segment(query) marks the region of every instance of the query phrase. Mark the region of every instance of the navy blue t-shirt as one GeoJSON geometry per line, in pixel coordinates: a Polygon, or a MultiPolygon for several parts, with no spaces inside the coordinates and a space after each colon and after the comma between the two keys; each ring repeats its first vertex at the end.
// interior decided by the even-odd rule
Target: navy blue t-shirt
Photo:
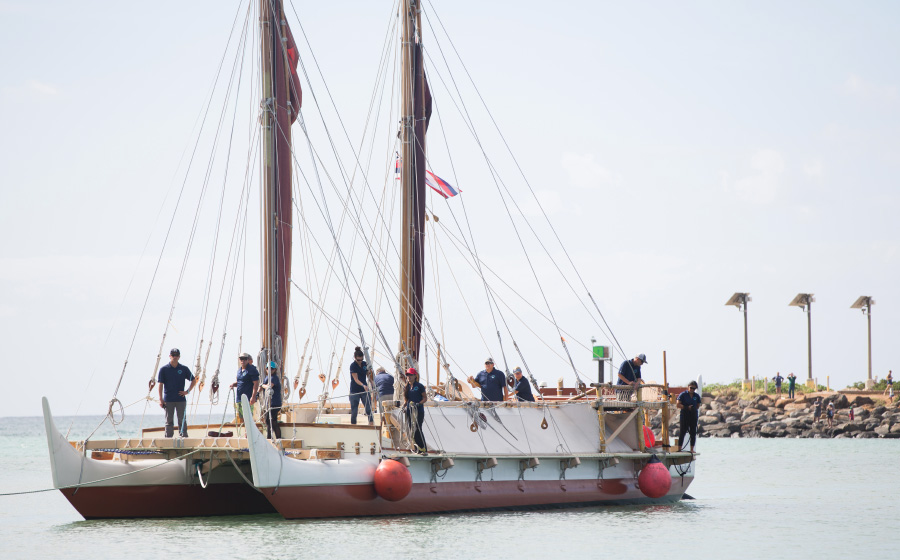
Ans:
{"type": "Polygon", "coordinates": [[[683,408],[680,410],[682,415],[697,417],[699,413],[699,406],[701,402],[701,396],[695,391],[692,396],[689,390],[687,390],[680,393],[677,399],[684,407],[693,406],[694,408],[690,410],[683,408]]]}
{"type": "Polygon", "coordinates": [[[280,408],[282,405],[282,400],[283,396],[282,387],[280,376],[277,374],[267,374],[264,378],[262,384],[271,384],[273,391],[269,406],[272,408],[280,408]]]}
{"type": "MultiPolygon", "coordinates": [[[[641,366],[635,366],[632,360],[625,360],[622,364],[619,370],[619,374],[625,377],[628,381],[633,382],[637,379],[641,378],[641,366]]],[[[617,384],[624,385],[627,384],[620,379],[619,379],[617,384]]]]}
{"type": "Polygon", "coordinates": [[[169,364],[162,367],[159,371],[157,381],[164,385],[164,400],[167,402],[186,402],[186,397],[178,394],[180,391],[185,391],[185,385],[187,381],[192,381],[194,377],[189,369],[184,365],[179,363],[175,368],[169,364]]]}
{"type": "Polygon", "coordinates": [[[374,380],[378,395],[381,396],[389,396],[394,394],[394,380],[392,376],[386,372],[382,372],[375,375],[374,380]]]}
{"type": "Polygon", "coordinates": [[[412,404],[416,405],[420,412],[423,410],[423,404],[426,399],[426,390],[423,384],[417,382],[407,386],[406,393],[406,399],[412,404]]]}
{"type": "Polygon", "coordinates": [[[351,364],[349,369],[351,374],[350,379],[350,394],[364,393],[368,390],[365,385],[367,378],[367,364],[364,360],[359,364],[354,360],[351,364]],[[357,376],[363,385],[357,384],[353,378],[353,373],[357,373],[357,376]]]}
{"type": "Polygon", "coordinates": [[[481,385],[482,401],[503,401],[503,388],[506,382],[506,377],[504,372],[494,367],[493,372],[487,373],[484,369],[475,376],[475,381],[481,385]]]}
{"type": "Polygon", "coordinates": [[[258,370],[253,364],[248,364],[245,369],[239,369],[237,376],[237,383],[235,399],[237,403],[241,403],[241,396],[246,395],[250,401],[251,400],[253,391],[253,384],[255,381],[259,381],[260,377],[258,370]]]}
{"type": "Polygon", "coordinates": [[[779,375],[775,377],[774,376],[773,380],[776,386],[779,387],[781,386],[784,379],[785,378],[779,375]]]}
{"type": "Polygon", "coordinates": [[[518,400],[525,401],[534,402],[535,399],[532,393],[530,384],[526,378],[522,375],[521,379],[516,380],[514,388],[518,400]]]}

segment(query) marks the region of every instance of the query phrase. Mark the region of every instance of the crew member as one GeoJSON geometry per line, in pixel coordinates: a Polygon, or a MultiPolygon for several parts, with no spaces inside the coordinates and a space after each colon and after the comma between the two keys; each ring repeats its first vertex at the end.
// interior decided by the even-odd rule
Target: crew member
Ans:
{"type": "Polygon", "coordinates": [[[688,390],[680,393],[677,399],[677,407],[681,412],[680,418],[679,441],[679,450],[683,449],[683,444],[686,433],[690,433],[690,450],[693,454],[695,448],[698,419],[701,400],[700,395],[695,392],[699,384],[692,380],[688,386],[688,390]]]}
{"type": "Polygon", "coordinates": [[[283,403],[282,382],[277,370],[277,363],[271,360],[268,364],[267,373],[263,380],[263,384],[258,387],[263,390],[268,398],[268,407],[264,416],[265,418],[267,430],[267,438],[270,439],[281,439],[281,432],[278,419],[283,403]]]}
{"type": "Polygon", "coordinates": [[[241,399],[243,395],[247,395],[251,409],[251,416],[253,412],[253,407],[257,400],[257,395],[259,387],[260,377],[258,370],[252,362],[252,357],[247,353],[243,353],[239,355],[239,368],[236,382],[230,385],[231,388],[236,388],[235,401],[235,406],[239,420],[244,420],[241,404],[241,399]]]}
{"type": "Polygon", "coordinates": [[[394,378],[386,371],[384,367],[378,367],[374,377],[374,381],[378,397],[378,408],[379,412],[384,413],[385,409],[385,404],[392,402],[394,394],[394,378]]]}
{"type": "Polygon", "coordinates": [[[478,373],[475,377],[469,376],[467,381],[473,386],[481,387],[481,401],[505,401],[508,397],[508,389],[506,383],[506,377],[504,372],[495,368],[493,359],[489,357],[485,362],[485,369],[478,373]]]}
{"type": "Polygon", "coordinates": [[[354,360],[349,367],[351,380],[350,383],[350,394],[351,424],[356,424],[359,404],[362,402],[370,425],[374,424],[370,398],[366,384],[368,367],[364,359],[364,354],[361,348],[357,346],[354,352],[354,360]]]}
{"type": "Polygon", "coordinates": [[[515,377],[515,383],[513,391],[511,393],[517,400],[522,401],[535,402],[535,399],[532,393],[530,385],[528,381],[524,376],[520,367],[516,367],[513,372],[515,377]]]}
{"type": "Polygon", "coordinates": [[[641,353],[633,359],[624,361],[620,367],[618,374],[618,379],[617,384],[622,385],[635,385],[642,384],[641,373],[641,366],[647,362],[645,354],[641,353]]]}
{"type": "Polygon", "coordinates": [[[185,365],[179,364],[180,352],[179,348],[173,348],[170,352],[170,362],[159,370],[158,376],[160,405],[165,411],[165,438],[171,438],[174,434],[174,416],[177,412],[180,437],[187,437],[187,427],[185,422],[186,396],[196,386],[197,380],[185,365]],[[188,379],[192,382],[186,391],[184,389],[185,383],[188,379]]]}
{"type": "Polygon", "coordinates": [[[414,440],[418,453],[427,454],[427,449],[422,427],[424,416],[424,403],[426,399],[426,389],[419,381],[419,375],[415,368],[410,367],[407,371],[407,385],[404,392],[405,408],[409,430],[413,432],[414,440]]]}

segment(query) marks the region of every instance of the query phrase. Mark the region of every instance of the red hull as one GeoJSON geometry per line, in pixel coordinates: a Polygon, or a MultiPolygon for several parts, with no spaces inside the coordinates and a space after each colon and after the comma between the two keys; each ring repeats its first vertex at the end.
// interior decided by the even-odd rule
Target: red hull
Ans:
{"type": "Polygon", "coordinates": [[[113,486],[97,487],[86,486],[77,489],[60,490],[80,514],[87,519],[108,518],[149,518],[236,515],[276,513],[274,507],[261,493],[244,483],[228,484],[211,484],[205,489],[198,485],[113,486]]]}
{"type": "Polygon", "coordinates": [[[389,502],[377,496],[373,485],[300,486],[263,489],[263,493],[286,519],[305,518],[345,517],[439,513],[494,509],[518,509],[649,503],[668,503],[680,500],[692,478],[685,477],[685,485],[673,479],[673,487],[668,495],[658,499],[647,498],[636,489],[634,480],[491,481],[479,482],[452,482],[433,484],[415,484],[407,497],[397,502],[389,502]]]}

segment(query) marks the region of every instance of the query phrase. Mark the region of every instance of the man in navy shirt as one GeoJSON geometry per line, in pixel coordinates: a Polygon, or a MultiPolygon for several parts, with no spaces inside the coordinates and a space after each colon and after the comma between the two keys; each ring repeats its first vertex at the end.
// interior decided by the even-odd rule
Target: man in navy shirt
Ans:
{"type": "Polygon", "coordinates": [[[253,407],[256,402],[260,379],[259,372],[252,362],[252,357],[247,353],[243,353],[238,357],[240,366],[237,375],[237,381],[231,384],[230,388],[236,388],[235,401],[238,417],[243,420],[243,412],[241,406],[241,396],[247,395],[252,413],[253,407]]]}
{"type": "Polygon", "coordinates": [[[390,374],[386,372],[384,367],[379,367],[374,378],[374,381],[378,397],[379,412],[384,412],[384,404],[394,400],[394,378],[390,374]]]}
{"type": "Polygon", "coordinates": [[[264,410],[267,430],[267,438],[270,439],[281,439],[281,432],[278,418],[282,405],[282,382],[277,370],[277,365],[274,361],[270,361],[268,365],[268,370],[260,389],[264,390],[268,400],[268,408],[264,410]]]}
{"type": "Polygon", "coordinates": [[[623,362],[618,373],[618,380],[617,384],[622,385],[637,385],[643,383],[641,376],[641,366],[647,362],[645,354],[642,353],[631,360],[627,360],[623,362]]]}
{"type": "Polygon", "coordinates": [[[515,380],[514,390],[510,393],[515,396],[517,400],[522,401],[534,402],[535,399],[532,393],[530,385],[528,381],[524,376],[520,367],[516,367],[514,370],[515,380]]]}
{"type": "Polygon", "coordinates": [[[170,361],[168,365],[162,367],[158,374],[160,407],[165,410],[166,421],[165,426],[165,438],[171,438],[174,434],[174,417],[177,412],[180,437],[187,437],[187,428],[184,417],[186,406],[186,396],[194,387],[197,381],[187,366],[179,364],[180,352],[179,348],[173,348],[170,352],[170,361]],[[188,380],[192,382],[185,392],[185,384],[188,380]]]}
{"type": "Polygon", "coordinates": [[[364,359],[364,355],[361,347],[356,347],[354,353],[354,362],[350,364],[350,392],[351,424],[356,424],[359,404],[362,402],[370,425],[374,423],[369,394],[367,387],[367,380],[368,366],[364,359]]]}
{"type": "Polygon", "coordinates": [[[418,452],[427,455],[427,449],[422,427],[424,416],[424,403],[426,399],[426,388],[419,381],[418,371],[410,367],[407,371],[407,385],[404,392],[405,406],[409,430],[413,432],[414,441],[418,452]]]}
{"type": "Polygon", "coordinates": [[[695,447],[699,408],[701,401],[700,395],[695,392],[698,386],[695,381],[691,381],[688,386],[688,390],[680,393],[677,399],[677,403],[676,407],[681,411],[679,435],[679,450],[683,449],[683,443],[686,434],[690,432],[690,450],[693,454],[695,447]]]}
{"type": "Polygon", "coordinates": [[[506,377],[504,372],[494,368],[494,361],[490,357],[485,360],[485,369],[477,374],[475,377],[469,376],[468,381],[472,386],[477,386],[481,388],[481,401],[505,401],[508,397],[508,389],[506,383],[506,377]]]}
{"type": "Polygon", "coordinates": [[[782,384],[784,380],[784,377],[780,375],[780,372],[779,371],[773,379],[775,385],[776,391],[776,395],[782,395],[782,384]]]}

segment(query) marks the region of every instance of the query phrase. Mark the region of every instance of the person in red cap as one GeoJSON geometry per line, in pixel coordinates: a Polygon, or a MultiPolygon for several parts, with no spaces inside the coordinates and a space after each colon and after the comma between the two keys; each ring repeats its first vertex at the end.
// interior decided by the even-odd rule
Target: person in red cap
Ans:
{"type": "Polygon", "coordinates": [[[422,428],[424,417],[424,403],[426,399],[426,389],[419,381],[419,375],[415,368],[410,367],[406,372],[407,380],[407,385],[404,392],[405,405],[404,406],[407,415],[408,429],[413,432],[415,445],[419,453],[427,454],[427,448],[422,428]]]}

